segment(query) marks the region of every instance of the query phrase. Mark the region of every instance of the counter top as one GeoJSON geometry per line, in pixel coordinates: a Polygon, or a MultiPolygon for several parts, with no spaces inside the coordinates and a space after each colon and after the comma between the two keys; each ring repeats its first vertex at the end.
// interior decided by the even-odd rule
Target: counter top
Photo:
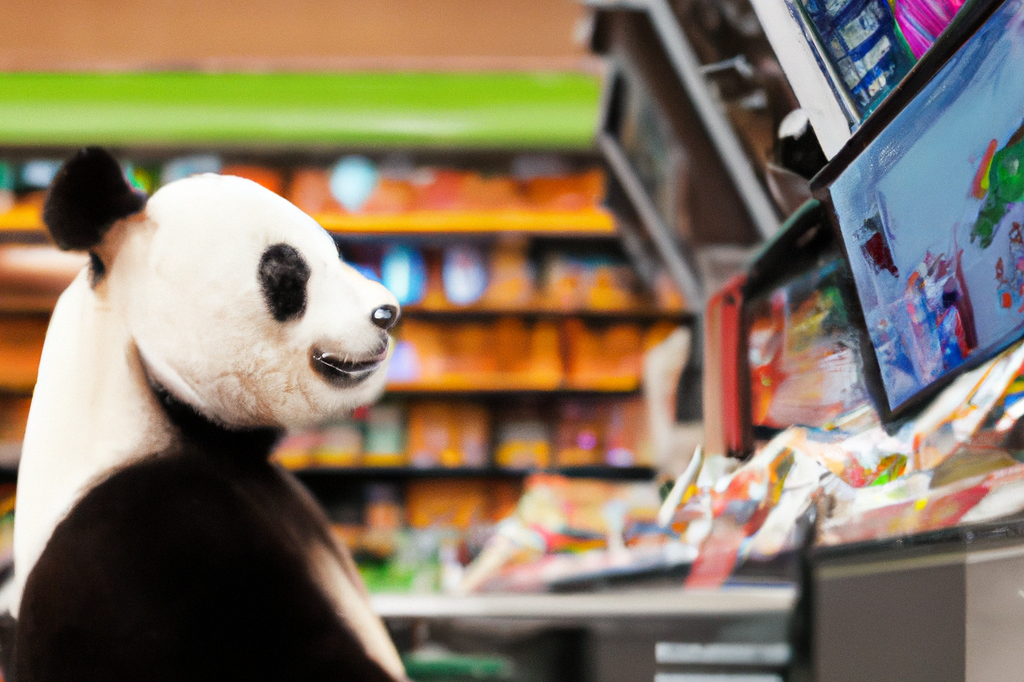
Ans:
{"type": "Polygon", "coordinates": [[[657,589],[591,593],[529,594],[486,594],[462,596],[431,595],[377,594],[370,597],[374,610],[383,618],[459,618],[536,619],[572,620],[590,618],[658,617],[755,614],[789,611],[795,603],[796,590],[793,586],[760,587],[728,587],[716,590],[657,589]]]}

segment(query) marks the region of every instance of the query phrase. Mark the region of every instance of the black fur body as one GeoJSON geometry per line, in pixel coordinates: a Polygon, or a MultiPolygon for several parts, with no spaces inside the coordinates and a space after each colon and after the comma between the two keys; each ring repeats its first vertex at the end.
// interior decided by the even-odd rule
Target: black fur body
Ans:
{"type": "MultiPolygon", "coordinates": [[[[326,517],[291,475],[267,459],[278,434],[272,430],[231,432],[207,421],[190,408],[157,390],[165,409],[181,433],[181,440],[170,450],[147,457],[115,472],[88,492],[58,526],[29,577],[21,603],[13,649],[6,652],[8,672],[16,682],[174,681],[393,681],[393,677],[371,658],[314,577],[309,562],[309,548],[315,544],[334,549],[326,517]]],[[[352,579],[359,585],[353,562],[343,551],[332,551],[352,579]]]]}

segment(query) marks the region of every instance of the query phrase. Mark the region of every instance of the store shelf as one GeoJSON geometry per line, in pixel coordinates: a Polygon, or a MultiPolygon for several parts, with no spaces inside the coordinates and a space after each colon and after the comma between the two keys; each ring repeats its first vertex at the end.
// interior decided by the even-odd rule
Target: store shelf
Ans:
{"type": "Polygon", "coordinates": [[[616,237],[616,229],[613,216],[605,210],[597,209],[562,211],[500,209],[488,210],[412,211],[400,214],[361,215],[321,214],[315,216],[319,223],[332,233],[343,236],[381,237],[454,234],[465,236],[513,233],[531,236],[561,236],[578,238],[595,237],[616,237]]]}
{"type": "Polygon", "coordinates": [[[41,207],[35,204],[27,203],[21,203],[14,206],[5,213],[0,214],[0,231],[22,231],[29,232],[42,230],[41,207]]]}
{"type": "Polygon", "coordinates": [[[789,612],[795,603],[796,591],[792,586],[779,587],[729,587],[716,590],[685,590],[681,588],[581,594],[490,594],[463,596],[375,594],[370,597],[373,608],[383,618],[480,619],[537,619],[571,621],[600,618],[612,618],[708,616],[783,613],[789,612]]]}
{"type": "Polygon", "coordinates": [[[583,478],[625,481],[652,481],[656,475],[656,470],[651,467],[639,466],[625,467],[595,466],[557,467],[542,469],[514,469],[495,467],[439,467],[427,468],[405,467],[309,467],[291,470],[302,479],[319,478],[335,478],[357,480],[387,479],[394,480],[440,478],[506,478],[519,479],[535,473],[551,473],[573,478],[583,478]]]}
{"type": "Polygon", "coordinates": [[[676,73],[702,122],[760,235],[766,240],[777,232],[780,222],[770,198],[756,175],[755,171],[725,113],[724,105],[708,86],[697,55],[682,30],[667,0],[585,0],[588,6],[599,11],[612,11],[619,10],[644,12],[649,18],[676,73]]]}
{"type": "MultiPolygon", "coordinates": [[[[654,479],[657,473],[655,468],[644,466],[617,467],[602,465],[557,467],[541,469],[515,469],[495,467],[434,467],[430,468],[370,466],[339,467],[335,466],[312,466],[288,470],[304,480],[325,479],[361,481],[385,479],[389,480],[491,478],[521,479],[535,473],[550,473],[572,478],[581,478],[617,481],[649,481],[654,479]]],[[[20,444],[0,444],[0,479],[17,475],[20,444]]]]}
{"type": "MultiPolygon", "coordinates": [[[[412,211],[400,214],[384,215],[362,215],[320,214],[314,217],[326,229],[337,236],[382,238],[451,235],[466,236],[486,236],[512,233],[526,236],[588,238],[615,238],[617,233],[614,218],[609,212],[601,209],[566,211],[514,210],[470,211],[412,211]]],[[[0,215],[0,234],[46,236],[38,206],[24,204],[16,206],[8,212],[0,215]]]]}
{"type": "Polygon", "coordinates": [[[467,377],[463,379],[446,380],[442,382],[388,383],[386,391],[393,396],[425,396],[429,395],[448,396],[499,396],[514,395],[518,396],[539,395],[565,396],[588,395],[620,395],[636,393],[640,388],[640,377],[621,378],[608,378],[600,382],[586,384],[556,381],[557,382],[528,384],[518,380],[490,380],[485,377],[467,377]]]}
{"type": "Polygon", "coordinates": [[[616,310],[586,309],[569,309],[563,310],[539,308],[496,308],[469,306],[462,308],[431,308],[419,306],[404,306],[402,310],[402,318],[444,321],[487,318],[509,316],[537,319],[555,319],[578,318],[599,321],[666,321],[684,324],[691,323],[695,316],[690,312],[679,310],[662,310],[647,308],[636,308],[616,310]]]}
{"type": "Polygon", "coordinates": [[[316,145],[487,148],[518,148],[584,149],[591,148],[599,94],[598,78],[582,73],[449,72],[311,73],[262,73],[137,72],[131,73],[0,73],[0,145],[78,145],[88,144],[150,146],[312,146],[316,145]]]}

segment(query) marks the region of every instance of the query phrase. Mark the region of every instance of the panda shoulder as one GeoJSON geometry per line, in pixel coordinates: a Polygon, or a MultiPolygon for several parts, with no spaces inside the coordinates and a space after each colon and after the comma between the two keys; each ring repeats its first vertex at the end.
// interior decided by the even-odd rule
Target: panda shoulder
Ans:
{"type": "Polygon", "coordinates": [[[262,525],[240,483],[196,457],[175,453],[151,456],[119,469],[106,477],[85,493],[55,530],[47,546],[48,553],[65,548],[70,551],[89,552],[89,543],[95,544],[98,552],[109,543],[140,551],[151,543],[157,543],[166,551],[182,552],[191,549],[227,553],[235,545],[258,538],[266,529],[254,528],[246,533],[245,526],[262,525]]]}
{"type": "MultiPolygon", "coordinates": [[[[28,579],[19,617],[15,654],[19,668],[43,665],[61,651],[61,664],[74,672],[59,679],[98,679],[90,673],[108,667],[107,654],[116,650],[118,670],[132,672],[123,679],[219,679],[209,661],[219,660],[238,674],[230,677],[261,682],[283,679],[382,682],[396,681],[373,656],[315,583],[301,548],[271,526],[274,519],[265,516],[229,476],[187,457],[164,456],[142,461],[118,471],[89,491],[57,528],[28,579]],[[68,641],[76,644],[75,654],[65,654],[68,641]]],[[[25,679],[52,679],[29,675],[25,679]]]]}
{"type": "Polygon", "coordinates": [[[255,542],[261,534],[261,528],[246,529],[257,522],[238,484],[220,475],[213,469],[194,458],[178,455],[161,455],[143,459],[108,475],[92,487],[72,508],[54,530],[41,559],[49,558],[58,564],[71,565],[83,560],[104,563],[141,560],[158,561],[172,554],[179,557],[198,552],[226,553],[246,542],[255,542]]]}

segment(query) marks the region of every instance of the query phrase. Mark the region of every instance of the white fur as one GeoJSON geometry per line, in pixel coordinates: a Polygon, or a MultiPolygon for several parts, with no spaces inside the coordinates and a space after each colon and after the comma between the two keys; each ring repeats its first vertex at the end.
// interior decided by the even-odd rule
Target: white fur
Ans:
{"type": "Polygon", "coordinates": [[[43,350],[19,466],[14,541],[15,572],[4,593],[6,607],[16,616],[21,594],[26,579],[54,529],[83,491],[89,488],[99,475],[145,453],[160,451],[170,443],[170,430],[146,383],[121,310],[106,304],[88,285],[88,273],[84,270],[61,296],[51,318],[43,350]]]}
{"type": "MultiPolygon", "coordinates": [[[[168,447],[175,434],[147,385],[146,370],[178,397],[217,422],[232,427],[305,427],[374,399],[384,387],[384,368],[351,389],[332,386],[311,368],[312,346],[355,360],[369,359],[380,346],[380,331],[370,322],[373,309],[398,303],[384,287],[363,277],[339,259],[332,239],[315,221],[285,200],[245,179],[207,174],[171,183],[151,197],[143,214],[116,223],[96,250],[108,269],[96,289],[90,288],[88,272],[84,270],[61,296],[47,332],[20,464],[14,546],[15,573],[0,605],[16,615],[26,579],[54,529],[81,495],[113,468],[168,447]],[[278,323],[269,312],[258,279],[259,260],[266,247],[285,242],[301,254],[310,268],[306,311],[299,319],[278,323]]],[[[377,660],[401,677],[401,662],[361,590],[327,586],[377,660]]],[[[342,579],[343,569],[323,566],[325,552],[311,547],[321,578],[342,579]]]]}

